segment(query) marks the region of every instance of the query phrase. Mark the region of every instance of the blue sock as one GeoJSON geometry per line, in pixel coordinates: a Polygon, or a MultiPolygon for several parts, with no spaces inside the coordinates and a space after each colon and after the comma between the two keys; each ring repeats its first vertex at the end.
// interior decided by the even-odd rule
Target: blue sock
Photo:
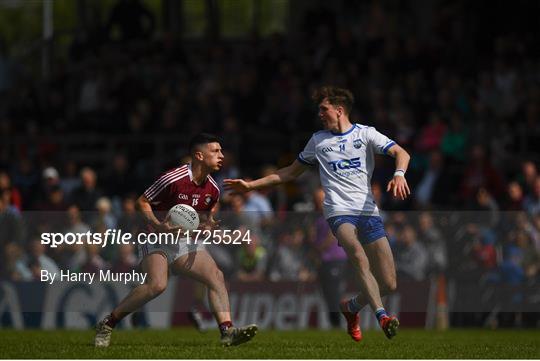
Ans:
{"type": "Polygon", "coordinates": [[[380,322],[381,318],[382,318],[388,315],[387,314],[384,308],[379,308],[375,311],[375,315],[378,321],[380,322]]]}
{"type": "Polygon", "coordinates": [[[360,311],[361,309],[361,305],[357,303],[356,297],[352,297],[347,303],[347,306],[350,312],[352,313],[356,313],[360,311]]]}

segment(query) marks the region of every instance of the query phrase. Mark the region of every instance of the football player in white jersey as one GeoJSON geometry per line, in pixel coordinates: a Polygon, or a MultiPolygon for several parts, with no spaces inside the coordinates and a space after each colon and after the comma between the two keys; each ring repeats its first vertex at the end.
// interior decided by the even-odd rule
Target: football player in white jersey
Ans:
{"type": "Polygon", "coordinates": [[[405,150],[372,127],[351,123],[349,116],[352,109],[353,95],[349,90],[333,87],[321,87],[314,92],[313,99],[319,107],[318,115],[324,126],[324,130],[314,133],[304,149],[292,164],[268,176],[248,182],[241,179],[225,179],[224,184],[226,189],[242,193],[287,182],[296,178],[311,166],[318,165],[321,183],[325,193],[324,210],[325,216],[333,232],[346,252],[359,280],[360,293],[349,300],[343,300],[339,306],[342,313],[347,321],[349,335],[358,343],[362,338],[358,313],[364,306],[369,304],[375,313],[381,327],[388,338],[395,336],[400,322],[395,316],[387,315],[382,302],[381,297],[396,290],[396,275],[393,257],[380,216],[372,195],[370,182],[374,166],[374,154],[386,154],[395,158],[396,169],[393,178],[388,182],[387,190],[395,197],[403,200],[411,194],[405,178],[410,156],[405,150]]]}

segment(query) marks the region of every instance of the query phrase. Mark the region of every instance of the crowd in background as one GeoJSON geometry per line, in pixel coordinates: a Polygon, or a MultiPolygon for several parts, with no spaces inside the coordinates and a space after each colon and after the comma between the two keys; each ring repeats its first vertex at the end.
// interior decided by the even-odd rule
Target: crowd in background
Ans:
{"type": "MultiPolygon", "coordinates": [[[[68,62],[56,62],[52,76],[45,82],[28,79],[22,66],[9,61],[6,51],[0,51],[0,136],[5,140],[23,136],[24,142],[0,142],[0,250],[2,279],[27,280],[39,279],[39,270],[129,270],[137,265],[136,249],[131,245],[118,247],[74,246],[51,249],[39,243],[40,232],[100,232],[113,227],[135,232],[139,224],[135,200],[162,170],[179,162],[185,148],[155,163],[144,142],[135,146],[121,145],[123,136],[134,135],[176,135],[184,142],[199,131],[213,132],[222,138],[227,160],[215,179],[265,175],[276,169],[266,163],[285,165],[301,151],[311,132],[321,128],[308,95],[316,85],[330,84],[351,88],[356,100],[351,120],[377,127],[411,153],[412,159],[407,178],[413,193],[407,202],[393,200],[384,190],[393,172],[393,160],[379,159],[372,186],[376,201],[382,210],[400,278],[420,281],[442,272],[457,282],[491,285],[538,286],[540,273],[540,177],[534,144],[540,139],[540,55],[529,34],[520,31],[496,36],[478,31],[469,36],[470,25],[459,9],[442,8],[427,36],[407,21],[407,8],[397,15],[373,1],[356,22],[335,16],[331,11],[309,14],[300,33],[236,41],[186,43],[169,35],[109,43],[106,33],[73,42],[68,62]],[[119,140],[106,158],[91,162],[66,154],[50,135],[70,136],[88,133],[119,140]]],[[[251,231],[252,242],[239,247],[208,247],[228,277],[244,281],[279,280],[305,281],[319,279],[324,262],[345,263],[345,256],[320,218],[320,198],[316,173],[306,173],[296,183],[242,196],[224,194],[220,210],[225,225],[251,231]]]]}

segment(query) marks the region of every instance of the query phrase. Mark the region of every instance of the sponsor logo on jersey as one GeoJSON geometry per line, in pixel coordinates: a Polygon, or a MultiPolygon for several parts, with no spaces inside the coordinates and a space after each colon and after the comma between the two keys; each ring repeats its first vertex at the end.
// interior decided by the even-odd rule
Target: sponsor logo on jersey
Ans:
{"type": "Polygon", "coordinates": [[[178,198],[184,200],[188,200],[188,195],[180,193],[179,195],[178,193],[178,198]]]}
{"type": "Polygon", "coordinates": [[[360,158],[358,157],[356,158],[348,159],[344,159],[328,162],[328,164],[332,166],[333,171],[344,170],[349,169],[360,168],[361,164],[360,158]]]}
{"type": "Polygon", "coordinates": [[[362,147],[362,143],[361,139],[357,139],[353,140],[353,145],[355,149],[360,149],[362,147]]]}
{"type": "Polygon", "coordinates": [[[332,152],[335,150],[331,147],[323,147],[322,149],[322,153],[325,153],[332,152]]]}

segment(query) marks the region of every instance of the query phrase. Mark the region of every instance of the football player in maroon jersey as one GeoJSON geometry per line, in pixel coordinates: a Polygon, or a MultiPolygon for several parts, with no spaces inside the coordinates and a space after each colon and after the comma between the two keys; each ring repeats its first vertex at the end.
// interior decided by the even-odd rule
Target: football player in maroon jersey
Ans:
{"type": "MultiPolygon", "coordinates": [[[[210,307],[221,331],[221,343],[226,346],[237,345],[248,341],[257,333],[257,326],[253,325],[237,328],[232,325],[231,320],[229,300],[223,275],[213,259],[205,249],[201,242],[189,242],[181,240],[179,244],[139,244],[142,270],[147,273],[147,282],[133,289],[120,303],[117,307],[96,326],[95,346],[106,347],[110,344],[112,330],[119,321],[162,293],[167,288],[169,268],[173,274],[183,274],[203,283],[207,286],[210,307]]],[[[172,225],[161,215],[177,204],[186,204],[192,206],[199,214],[202,223],[199,228],[212,229],[217,225],[212,211],[219,200],[220,190],[210,174],[220,169],[224,158],[219,141],[216,137],[203,133],[192,138],[189,146],[192,162],[165,172],[138,198],[139,209],[147,222],[149,232],[176,232],[180,230],[172,225]]]]}

